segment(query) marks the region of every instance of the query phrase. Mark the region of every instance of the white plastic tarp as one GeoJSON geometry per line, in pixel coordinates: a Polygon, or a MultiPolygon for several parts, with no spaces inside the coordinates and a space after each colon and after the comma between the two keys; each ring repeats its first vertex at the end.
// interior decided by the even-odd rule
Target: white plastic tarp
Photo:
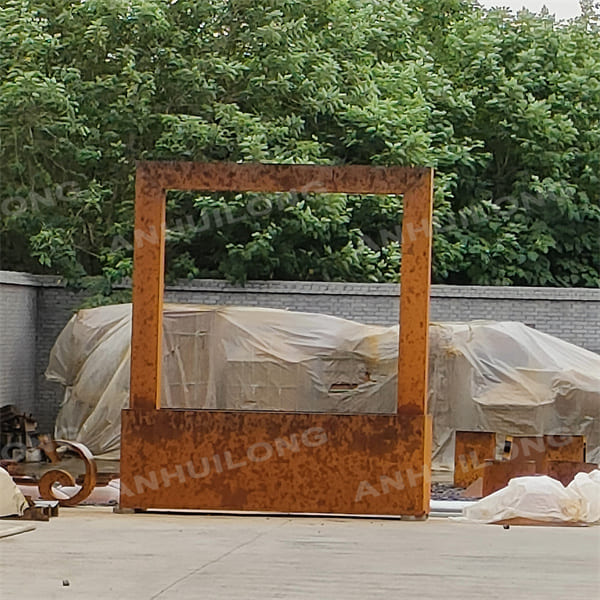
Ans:
{"type": "Polygon", "coordinates": [[[463,517],[456,520],[472,522],[491,523],[516,518],[522,518],[551,523],[600,524],[600,470],[596,470],[591,473],[578,473],[570,484],[565,488],[562,483],[547,476],[520,477],[511,479],[508,486],[474,503],[463,509],[463,517]]]}
{"type": "Polygon", "coordinates": [[[600,463],[600,355],[516,322],[475,321],[470,323],[452,323],[433,325],[430,331],[430,379],[429,410],[434,416],[434,441],[435,457],[439,468],[452,469],[454,457],[454,434],[456,430],[487,431],[516,436],[520,435],[565,434],[586,436],[588,462],[600,463]]]}
{"type": "MultiPolygon", "coordinates": [[[[246,307],[165,305],[164,314],[162,407],[374,413],[395,412],[398,328],[367,325],[326,315],[246,307]]],[[[434,418],[434,468],[450,469],[453,462],[453,434],[456,429],[486,430],[515,435],[558,434],[586,434],[589,460],[597,461],[600,457],[600,356],[516,322],[471,322],[431,324],[429,409],[434,418]]],[[[80,311],[69,321],[51,352],[46,377],[65,386],[65,397],[56,424],[55,436],[83,442],[95,455],[118,457],[121,409],[128,405],[131,305],[116,305],[80,311]]]]}
{"type": "Polygon", "coordinates": [[[4,469],[0,467],[0,517],[18,516],[22,516],[28,505],[26,499],[13,480],[8,472],[4,469]]]}

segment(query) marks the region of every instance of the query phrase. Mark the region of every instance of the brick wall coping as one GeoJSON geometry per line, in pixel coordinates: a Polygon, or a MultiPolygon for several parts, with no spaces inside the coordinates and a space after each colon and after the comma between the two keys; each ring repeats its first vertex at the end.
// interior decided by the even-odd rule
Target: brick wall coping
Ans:
{"type": "MultiPolygon", "coordinates": [[[[222,280],[210,279],[197,279],[195,280],[180,280],[166,287],[167,291],[186,291],[242,293],[299,294],[336,295],[399,296],[399,284],[377,283],[313,282],[309,281],[248,281],[245,286],[234,285],[222,280]]],[[[588,288],[567,288],[503,286],[439,285],[432,285],[432,297],[486,298],[530,300],[579,301],[600,302],[600,289],[588,288]]],[[[64,287],[64,282],[60,277],[8,271],[0,271],[0,284],[21,285],[39,287],[64,287]]],[[[125,280],[118,288],[125,288],[131,285],[125,280]]]]}

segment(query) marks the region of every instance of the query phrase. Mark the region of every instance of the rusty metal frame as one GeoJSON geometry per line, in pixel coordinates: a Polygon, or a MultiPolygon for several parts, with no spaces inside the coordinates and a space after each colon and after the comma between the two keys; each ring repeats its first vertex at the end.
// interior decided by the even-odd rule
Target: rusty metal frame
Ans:
{"type": "Polygon", "coordinates": [[[431,462],[431,419],[427,415],[428,335],[432,232],[433,170],[426,168],[163,162],[144,162],[137,164],[136,183],[130,409],[123,410],[121,452],[121,507],[126,508],[179,508],[293,512],[316,512],[426,516],[429,510],[429,478],[431,462]],[[168,190],[381,194],[403,194],[402,251],[397,413],[390,415],[346,415],[338,414],[160,409],[166,194],[168,190]],[[301,452],[292,445],[308,432],[326,441],[321,444],[306,443],[301,452]],[[223,461],[233,461],[232,447],[243,454],[245,460],[224,468],[223,461]],[[270,456],[250,456],[250,448],[260,447],[270,456]],[[212,473],[197,473],[210,460],[212,473]]]}

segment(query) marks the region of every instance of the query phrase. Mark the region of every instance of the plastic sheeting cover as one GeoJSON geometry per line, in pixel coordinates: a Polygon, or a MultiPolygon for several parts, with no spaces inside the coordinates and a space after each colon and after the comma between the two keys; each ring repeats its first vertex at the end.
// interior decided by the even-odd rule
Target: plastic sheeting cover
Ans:
{"type": "MultiPolygon", "coordinates": [[[[164,305],[162,407],[372,413],[395,412],[398,327],[367,325],[326,315],[257,308],[192,305],[164,305]]],[[[456,429],[497,431],[512,435],[579,434],[587,435],[588,461],[597,462],[600,456],[600,356],[519,323],[480,321],[469,323],[431,324],[429,412],[434,415],[434,468],[451,469],[453,461],[453,434],[456,429]]],[[[46,377],[65,386],[65,396],[56,424],[55,436],[82,442],[96,455],[118,457],[121,409],[128,405],[131,305],[116,305],[80,311],[71,319],[53,346],[46,377]]]]}
{"type": "Polygon", "coordinates": [[[439,468],[452,469],[454,457],[454,434],[456,430],[489,431],[510,435],[570,434],[586,436],[588,462],[600,463],[600,356],[594,353],[517,322],[474,321],[469,323],[450,323],[433,325],[430,330],[430,377],[429,412],[434,415],[434,457],[439,468]]]}
{"type": "Polygon", "coordinates": [[[6,470],[0,467],[0,517],[17,516],[22,516],[28,505],[26,499],[9,474],[6,470]]]}
{"type": "Polygon", "coordinates": [[[547,476],[518,477],[510,480],[508,486],[463,509],[463,517],[455,520],[470,522],[491,523],[514,518],[522,518],[553,523],[569,523],[592,524],[600,523],[600,470],[596,470],[591,473],[578,473],[570,484],[566,488],[558,481],[547,476]]]}

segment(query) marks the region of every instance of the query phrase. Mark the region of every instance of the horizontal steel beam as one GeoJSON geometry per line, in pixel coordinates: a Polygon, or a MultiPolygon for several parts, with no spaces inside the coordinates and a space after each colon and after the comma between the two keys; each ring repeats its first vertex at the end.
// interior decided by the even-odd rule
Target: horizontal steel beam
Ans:
{"type": "Polygon", "coordinates": [[[154,182],[157,187],[164,190],[279,192],[379,194],[399,194],[410,190],[428,176],[431,170],[423,168],[385,167],[354,165],[342,166],[241,163],[153,162],[138,162],[136,177],[154,182]]]}

